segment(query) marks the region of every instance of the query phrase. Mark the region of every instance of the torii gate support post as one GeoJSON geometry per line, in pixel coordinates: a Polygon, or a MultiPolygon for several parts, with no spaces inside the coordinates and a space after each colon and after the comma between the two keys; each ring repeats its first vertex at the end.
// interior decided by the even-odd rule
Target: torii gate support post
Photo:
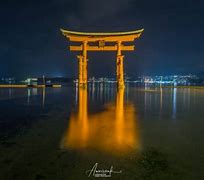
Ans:
{"type": "Polygon", "coordinates": [[[77,56],[78,60],[78,83],[79,87],[82,87],[83,85],[83,77],[82,79],[83,75],[82,77],[83,67],[83,57],[84,56],[81,55],[77,56]]]}
{"type": "Polygon", "coordinates": [[[77,56],[77,57],[79,61],[78,76],[78,83],[79,87],[81,87],[86,88],[87,86],[87,43],[85,40],[83,43],[83,55],[81,55],[77,56]]]}
{"type": "Polygon", "coordinates": [[[87,87],[87,41],[84,41],[83,44],[83,66],[82,70],[83,82],[83,87],[87,87]]]}
{"type": "Polygon", "coordinates": [[[123,63],[124,57],[121,53],[121,49],[122,43],[123,42],[119,41],[117,43],[117,53],[116,68],[117,84],[118,88],[125,88],[124,77],[124,68],[123,63]]]}

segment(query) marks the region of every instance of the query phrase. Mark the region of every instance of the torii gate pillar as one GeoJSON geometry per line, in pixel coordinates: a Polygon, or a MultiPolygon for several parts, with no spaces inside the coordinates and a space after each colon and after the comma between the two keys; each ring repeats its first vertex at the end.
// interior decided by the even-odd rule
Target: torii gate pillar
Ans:
{"type": "Polygon", "coordinates": [[[118,88],[123,88],[125,87],[124,80],[124,68],[123,63],[124,57],[121,53],[121,47],[122,43],[123,42],[119,41],[117,43],[117,55],[116,66],[116,70],[117,82],[118,88]]]}
{"type": "Polygon", "coordinates": [[[87,76],[88,78],[87,71],[87,60],[88,62],[87,55],[87,41],[84,41],[83,44],[83,55],[78,55],[77,57],[79,61],[78,64],[78,79],[79,87],[86,87],[87,85],[87,76]]]}

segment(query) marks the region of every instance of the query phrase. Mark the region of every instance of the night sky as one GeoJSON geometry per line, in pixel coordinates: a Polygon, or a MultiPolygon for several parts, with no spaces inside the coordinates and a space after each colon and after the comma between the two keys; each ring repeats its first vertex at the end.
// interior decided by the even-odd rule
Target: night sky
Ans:
{"type": "MultiPolygon", "coordinates": [[[[70,52],[67,48],[70,43],[61,35],[60,28],[77,31],[100,32],[129,31],[144,28],[144,32],[141,37],[135,41],[136,50],[132,52],[125,52],[125,74],[132,77],[139,75],[157,75],[179,74],[204,72],[204,34],[204,4],[203,0],[157,0],[153,1],[141,0],[60,0],[22,0],[18,1],[14,0],[8,0],[0,2],[0,20],[1,24],[0,33],[0,77],[5,77],[12,76],[16,77],[41,76],[44,74],[47,76],[57,76],[76,77],[77,73],[77,62],[76,57],[77,53],[70,52]]],[[[98,77],[103,76],[110,77],[115,75],[115,66],[116,52],[88,52],[89,64],[89,76],[93,76],[98,77]]]]}

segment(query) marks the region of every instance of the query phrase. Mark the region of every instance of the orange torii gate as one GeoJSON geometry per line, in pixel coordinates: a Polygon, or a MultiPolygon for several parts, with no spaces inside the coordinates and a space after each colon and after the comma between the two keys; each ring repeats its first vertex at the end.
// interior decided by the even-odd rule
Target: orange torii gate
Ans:
{"type": "Polygon", "coordinates": [[[61,29],[62,34],[68,39],[73,42],[79,42],[82,44],[78,46],[70,46],[70,51],[82,51],[82,54],[77,56],[77,57],[79,61],[79,78],[78,76],[79,87],[86,87],[87,85],[87,51],[117,51],[116,69],[117,73],[117,83],[119,88],[123,88],[125,87],[124,82],[124,72],[123,63],[124,55],[122,55],[122,51],[133,51],[134,49],[134,45],[125,45],[122,43],[127,42],[131,42],[140,37],[140,36],[144,29],[134,31],[124,32],[101,33],[99,33],[77,32],[61,29]],[[110,45],[108,46],[106,45],[107,41],[109,43],[114,43],[114,45],[110,45]]]}

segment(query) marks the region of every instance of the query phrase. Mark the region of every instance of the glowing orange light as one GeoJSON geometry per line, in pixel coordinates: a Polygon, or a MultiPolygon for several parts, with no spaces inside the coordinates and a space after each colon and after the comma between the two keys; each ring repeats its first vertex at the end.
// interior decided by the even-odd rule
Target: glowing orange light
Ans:
{"type": "Polygon", "coordinates": [[[61,144],[61,148],[68,149],[77,149],[88,148],[97,149],[97,150],[114,154],[123,154],[129,152],[134,151],[140,148],[138,133],[137,120],[134,108],[132,104],[124,105],[124,90],[120,89],[117,94],[116,103],[108,104],[103,112],[97,113],[90,116],[87,112],[87,89],[79,89],[79,112],[76,114],[71,114],[68,128],[62,140],[61,144]]]}
{"type": "Polygon", "coordinates": [[[133,51],[134,49],[134,45],[125,45],[122,43],[127,42],[131,42],[140,37],[140,36],[144,29],[139,30],[135,31],[124,32],[102,33],[96,33],[78,32],[61,29],[61,31],[65,37],[71,41],[76,42],[80,42],[81,44],[82,45],[74,46],[70,46],[70,51],[82,51],[82,55],[78,56],[77,56],[79,60],[78,77],[79,87],[86,87],[87,85],[87,76],[88,78],[87,71],[87,52],[90,51],[117,51],[116,67],[117,75],[117,80],[118,86],[119,88],[123,88],[125,87],[124,82],[124,70],[123,65],[124,55],[122,55],[122,51],[133,51]],[[115,45],[108,46],[107,47],[106,42],[113,42],[115,45]],[[99,44],[95,46],[89,44],[94,42],[99,44]]]}

